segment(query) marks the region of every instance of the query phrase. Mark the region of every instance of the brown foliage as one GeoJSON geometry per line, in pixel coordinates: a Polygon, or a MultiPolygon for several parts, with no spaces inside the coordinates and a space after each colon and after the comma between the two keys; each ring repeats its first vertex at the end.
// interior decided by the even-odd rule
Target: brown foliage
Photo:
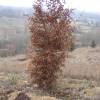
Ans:
{"type": "Polygon", "coordinates": [[[56,73],[59,71],[61,71],[61,66],[64,66],[65,54],[65,50],[67,50],[69,48],[70,42],[72,36],[71,33],[73,30],[71,24],[71,22],[72,20],[70,15],[72,11],[73,10],[65,9],[60,0],[36,0],[35,5],[34,3],[33,7],[35,11],[34,16],[33,16],[29,18],[29,27],[31,34],[32,32],[31,44],[32,48],[35,48],[39,50],[37,51],[35,50],[36,53],[35,54],[31,59],[32,66],[30,70],[31,78],[33,83],[35,83],[41,88],[45,89],[49,89],[55,84],[57,77],[56,73]],[[45,3],[45,7],[46,7],[44,10],[43,3],[45,3]]]}

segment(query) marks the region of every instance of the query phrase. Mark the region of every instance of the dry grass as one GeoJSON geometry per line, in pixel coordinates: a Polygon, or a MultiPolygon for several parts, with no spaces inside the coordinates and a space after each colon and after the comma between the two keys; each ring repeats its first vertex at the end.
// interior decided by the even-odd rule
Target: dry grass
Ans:
{"type": "Polygon", "coordinates": [[[66,59],[66,66],[63,71],[64,78],[65,77],[69,77],[69,76],[73,78],[80,78],[80,79],[84,78],[98,80],[99,82],[100,78],[100,49],[99,47],[92,49],[94,48],[87,47],[89,48],[81,48],[77,49],[70,54],[69,53],[69,57],[70,58],[66,59]]]}
{"type": "Polygon", "coordinates": [[[27,60],[23,61],[21,61],[19,60],[24,58],[24,56],[22,55],[18,56],[12,57],[3,58],[0,58],[0,72],[6,72],[10,73],[15,72],[16,73],[20,73],[26,70],[26,68],[28,61],[27,60]]]}
{"type": "MultiPolygon", "coordinates": [[[[90,48],[81,48],[77,49],[70,53],[69,52],[69,57],[70,58],[66,59],[66,65],[63,71],[63,76],[65,77],[80,78],[84,78],[91,79],[100,80],[100,49],[99,47],[95,48],[94,49],[89,47],[90,48]]],[[[0,72],[14,72],[19,73],[27,70],[27,67],[29,60],[26,59],[25,61],[20,61],[20,59],[24,59],[26,57],[22,55],[20,56],[12,57],[4,58],[0,58],[0,72]]]]}
{"type": "MultiPolygon", "coordinates": [[[[70,58],[66,59],[66,64],[65,68],[63,68],[62,78],[60,74],[58,82],[58,86],[60,89],[64,89],[68,87],[73,88],[77,88],[85,86],[89,87],[88,86],[91,84],[84,83],[84,80],[81,80],[84,78],[87,79],[91,79],[95,80],[100,81],[100,72],[99,68],[100,64],[100,49],[99,47],[95,48],[81,48],[77,49],[70,53],[69,52],[69,57],[70,58]],[[70,77],[72,78],[74,79],[70,79],[70,77]],[[82,79],[80,80],[76,80],[78,79],[82,79]]],[[[24,73],[27,69],[27,66],[29,62],[29,60],[25,59],[25,56],[21,55],[14,57],[0,58],[0,78],[1,82],[3,80],[7,80],[7,76],[5,75],[8,75],[3,73],[18,73],[18,75],[20,75],[19,73],[23,73],[24,70],[24,73]]],[[[95,88],[90,89],[92,88],[87,88],[85,91],[87,96],[91,96],[100,94],[100,88],[98,87],[93,87],[95,88]]],[[[39,96],[35,95],[37,96],[32,96],[33,100],[56,100],[56,98],[50,97],[47,96],[43,97],[41,95],[39,96]]],[[[93,84],[95,84],[94,82],[93,84]]]]}
{"type": "MultiPolygon", "coordinates": [[[[54,97],[46,96],[38,96],[34,95],[31,93],[27,93],[28,96],[31,97],[32,100],[58,100],[54,97]]],[[[21,92],[17,91],[15,92],[13,92],[10,97],[9,100],[14,100],[16,98],[14,97],[18,97],[16,96],[21,92]]]]}

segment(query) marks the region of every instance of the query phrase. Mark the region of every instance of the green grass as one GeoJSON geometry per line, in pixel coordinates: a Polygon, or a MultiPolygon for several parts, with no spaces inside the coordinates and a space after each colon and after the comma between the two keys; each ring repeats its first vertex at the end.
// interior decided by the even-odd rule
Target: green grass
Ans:
{"type": "Polygon", "coordinates": [[[19,78],[18,75],[14,74],[10,74],[8,75],[8,79],[10,83],[10,84],[15,85],[19,82],[19,78]]]}

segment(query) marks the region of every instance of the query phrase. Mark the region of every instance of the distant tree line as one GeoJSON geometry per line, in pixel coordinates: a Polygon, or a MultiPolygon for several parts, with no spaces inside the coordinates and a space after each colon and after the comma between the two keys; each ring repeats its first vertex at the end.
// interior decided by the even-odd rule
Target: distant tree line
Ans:
{"type": "Polygon", "coordinates": [[[12,18],[21,18],[26,17],[23,15],[27,14],[31,14],[31,12],[32,12],[30,8],[22,8],[10,7],[0,6],[0,17],[4,16],[12,18]]]}

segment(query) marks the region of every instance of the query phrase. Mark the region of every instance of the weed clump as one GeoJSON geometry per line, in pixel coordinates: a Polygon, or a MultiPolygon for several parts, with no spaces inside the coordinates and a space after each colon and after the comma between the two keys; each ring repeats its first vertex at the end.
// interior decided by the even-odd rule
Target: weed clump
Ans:
{"type": "Polygon", "coordinates": [[[19,77],[15,74],[9,74],[8,79],[10,83],[10,84],[15,85],[18,83],[19,79],[19,77]]]}

